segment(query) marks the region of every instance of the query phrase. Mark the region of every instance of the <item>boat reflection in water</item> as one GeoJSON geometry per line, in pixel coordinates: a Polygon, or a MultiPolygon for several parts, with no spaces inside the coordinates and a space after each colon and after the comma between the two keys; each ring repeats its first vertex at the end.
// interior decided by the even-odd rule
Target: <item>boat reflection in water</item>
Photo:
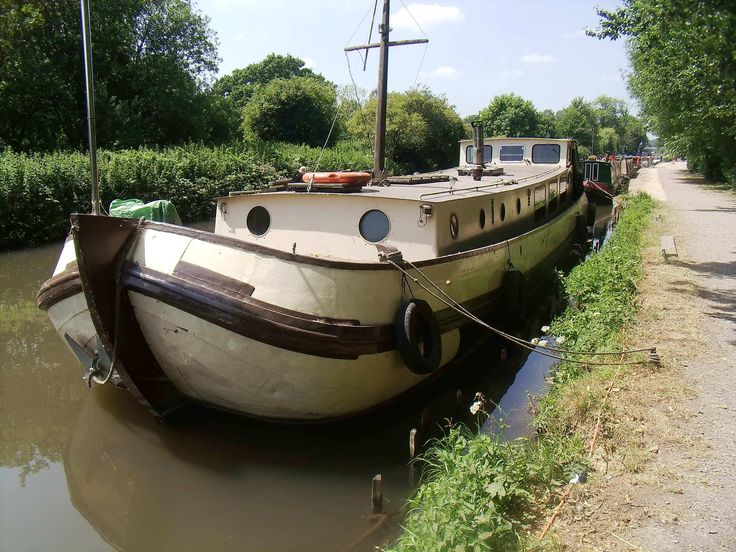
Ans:
{"type": "Polygon", "coordinates": [[[499,361],[500,344],[490,342],[475,352],[462,372],[419,395],[416,403],[406,404],[348,423],[316,427],[295,426],[278,428],[204,409],[189,413],[179,424],[163,426],[147,414],[126,391],[101,385],[88,394],[66,453],[64,464],[72,503],[110,545],[122,550],[365,550],[389,542],[400,533],[401,514],[384,519],[370,515],[370,487],[373,474],[383,474],[384,511],[398,513],[411,489],[408,465],[408,432],[420,424],[420,406],[424,406],[424,423],[437,429],[446,418],[471,420],[468,409],[475,391],[481,390],[492,403],[501,403],[517,424],[526,424],[526,418],[512,415],[514,408],[525,412],[527,392],[539,392],[550,363],[528,362],[519,370],[528,355],[509,350],[507,360],[499,361]],[[511,404],[502,397],[516,397],[511,404]],[[458,401],[458,389],[465,398],[458,401]]]}

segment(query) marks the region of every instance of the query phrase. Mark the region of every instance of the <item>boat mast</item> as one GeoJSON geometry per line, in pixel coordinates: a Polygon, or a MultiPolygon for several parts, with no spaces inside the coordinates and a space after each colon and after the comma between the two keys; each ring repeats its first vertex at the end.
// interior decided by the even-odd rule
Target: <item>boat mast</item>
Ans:
{"type": "Polygon", "coordinates": [[[390,0],[384,0],[382,16],[382,22],[379,28],[380,38],[379,61],[377,93],[376,122],[373,180],[381,181],[385,165],[385,144],[388,78],[389,36],[390,31],[389,22],[390,0]]]}
{"type": "Polygon", "coordinates": [[[96,151],[97,147],[96,142],[94,93],[92,55],[89,4],[88,0],[81,0],[80,7],[82,23],[83,47],[85,63],[86,96],[87,102],[87,115],[91,180],[91,190],[92,212],[95,215],[101,215],[96,151]]]}
{"type": "Polygon", "coordinates": [[[383,0],[382,23],[378,26],[381,38],[379,43],[375,43],[345,48],[346,52],[366,49],[366,56],[368,48],[379,48],[379,69],[378,74],[376,118],[376,129],[374,155],[373,181],[378,183],[382,179],[385,166],[385,145],[388,79],[388,61],[389,47],[400,45],[418,44],[427,43],[428,39],[405,40],[392,42],[389,40],[390,30],[389,22],[390,0],[383,0]]]}

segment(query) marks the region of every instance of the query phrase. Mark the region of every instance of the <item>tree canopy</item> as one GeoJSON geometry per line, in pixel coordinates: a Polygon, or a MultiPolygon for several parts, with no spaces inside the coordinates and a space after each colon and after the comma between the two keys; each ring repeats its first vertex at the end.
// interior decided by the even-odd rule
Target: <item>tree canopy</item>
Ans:
{"type": "Polygon", "coordinates": [[[330,143],[334,143],[338,133],[329,134],[337,111],[336,94],[334,86],[322,80],[310,77],[275,78],[267,84],[258,87],[243,110],[243,128],[246,138],[254,138],[265,141],[280,141],[321,147],[330,134],[330,143]]]}
{"type": "Polygon", "coordinates": [[[213,93],[228,99],[233,102],[237,109],[243,109],[259,86],[265,85],[276,79],[287,79],[297,77],[311,77],[324,81],[324,78],[305,66],[305,62],[301,59],[290,55],[285,56],[272,53],[261,61],[233,71],[217,80],[214,84],[212,89],[213,93]]]}
{"type": "MultiPolygon", "coordinates": [[[[227,139],[229,131],[221,107],[207,94],[206,83],[217,67],[216,40],[206,17],[193,10],[186,0],[97,0],[91,5],[98,139],[101,146],[128,146],[175,143],[190,139],[227,139]]],[[[0,143],[17,149],[39,151],[82,147],[85,142],[85,106],[79,5],[74,2],[50,2],[43,0],[0,0],[0,143]]]]}
{"type": "Polygon", "coordinates": [[[623,6],[615,10],[599,10],[600,28],[588,33],[603,39],[627,38],[628,52],[633,71],[629,77],[630,89],[640,102],[643,114],[651,128],[660,137],[660,143],[676,155],[686,156],[692,167],[703,172],[709,178],[736,181],[736,4],[731,0],[714,0],[707,2],[694,2],[686,0],[624,0],[623,6]]]}
{"type": "Polygon", "coordinates": [[[511,137],[532,136],[538,133],[539,115],[532,102],[512,93],[499,95],[493,98],[492,102],[479,113],[479,118],[484,126],[484,133],[488,136],[506,136],[511,137]]]}
{"type": "MultiPolygon", "coordinates": [[[[458,142],[465,134],[465,127],[462,120],[444,96],[434,95],[427,87],[418,87],[402,93],[392,92],[388,94],[387,108],[386,155],[392,169],[398,172],[426,171],[452,166],[457,163],[458,142]]],[[[349,132],[355,138],[373,142],[375,134],[376,99],[372,97],[363,108],[354,112],[348,123],[349,132]]]]}

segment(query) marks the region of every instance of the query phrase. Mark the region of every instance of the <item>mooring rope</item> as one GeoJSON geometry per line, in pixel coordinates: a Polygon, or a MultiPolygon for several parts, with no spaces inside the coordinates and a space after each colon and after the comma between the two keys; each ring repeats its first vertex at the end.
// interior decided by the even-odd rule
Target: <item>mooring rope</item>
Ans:
{"type": "Polygon", "coordinates": [[[392,259],[387,257],[386,261],[393,266],[412,282],[418,285],[426,292],[439,301],[475,323],[523,348],[547,357],[578,364],[598,366],[621,365],[636,365],[651,362],[656,362],[656,348],[648,348],[611,352],[596,352],[578,351],[556,347],[540,347],[530,341],[514,336],[490,325],[482,320],[450,296],[409,260],[402,261],[407,264],[440,293],[437,294],[403,268],[392,259]],[[647,352],[651,355],[646,361],[634,360],[623,362],[600,362],[568,358],[562,354],[589,355],[626,355],[647,352]]]}

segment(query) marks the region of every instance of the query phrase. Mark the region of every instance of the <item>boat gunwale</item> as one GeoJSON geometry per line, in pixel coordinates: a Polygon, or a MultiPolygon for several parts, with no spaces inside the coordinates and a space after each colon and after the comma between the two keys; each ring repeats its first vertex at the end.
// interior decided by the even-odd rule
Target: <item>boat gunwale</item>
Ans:
{"type": "MultiPolygon", "coordinates": [[[[143,221],[141,225],[144,229],[173,234],[200,240],[206,243],[231,247],[236,249],[297,263],[324,267],[339,270],[396,270],[391,264],[378,260],[378,249],[376,262],[353,261],[303,255],[277,249],[263,245],[249,242],[236,238],[202,230],[159,222],[143,221]]],[[[581,193],[576,197],[574,195],[568,208],[547,219],[541,224],[524,233],[490,244],[433,258],[414,261],[411,263],[420,268],[429,267],[481,255],[500,249],[505,248],[519,240],[525,238],[534,233],[541,232],[547,227],[572,211],[581,211],[580,203],[585,194],[581,193]]],[[[131,225],[138,225],[139,221],[128,219],[119,219],[131,225]]],[[[73,214],[72,221],[77,217],[92,217],[97,215],[81,214],[73,214]]]]}

